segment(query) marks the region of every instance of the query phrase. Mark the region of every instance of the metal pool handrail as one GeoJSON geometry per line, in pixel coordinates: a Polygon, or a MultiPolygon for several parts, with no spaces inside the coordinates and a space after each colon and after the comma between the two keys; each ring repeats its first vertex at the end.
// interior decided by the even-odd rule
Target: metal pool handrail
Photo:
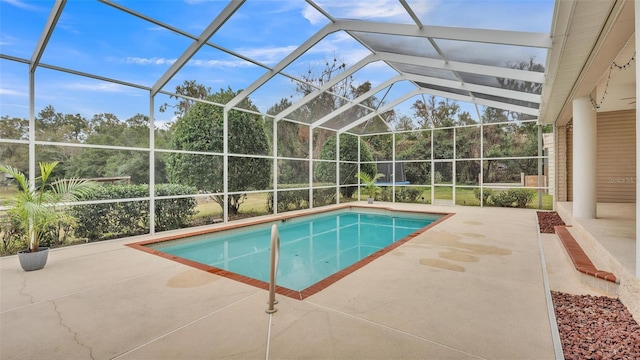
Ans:
{"type": "Polygon", "coordinates": [[[277,269],[279,260],[280,246],[280,240],[279,235],[276,224],[272,224],[271,239],[270,264],[269,298],[267,313],[271,314],[277,311],[274,306],[277,302],[275,298],[276,278],[277,269]]]}

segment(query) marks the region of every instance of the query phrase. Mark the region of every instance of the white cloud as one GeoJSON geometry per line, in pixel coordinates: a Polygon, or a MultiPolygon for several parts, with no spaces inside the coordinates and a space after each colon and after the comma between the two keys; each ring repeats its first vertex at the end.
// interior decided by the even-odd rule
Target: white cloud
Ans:
{"type": "MultiPolygon", "coordinates": [[[[248,67],[253,65],[243,60],[214,60],[192,59],[188,61],[187,65],[210,68],[214,67],[219,68],[233,68],[248,67]]],[[[171,65],[178,59],[170,59],[154,57],[150,58],[134,57],[127,57],[124,61],[129,64],[144,65],[171,65]]]]}
{"type": "Polygon", "coordinates": [[[327,18],[310,5],[307,5],[303,8],[302,13],[303,17],[307,19],[312,25],[318,25],[324,23],[322,22],[327,22],[327,18]]]}
{"type": "Polygon", "coordinates": [[[250,58],[262,63],[267,64],[273,64],[279,61],[298,47],[291,45],[290,46],[274,47],[256,48],[246,49],[236,49],[236,53],[237,52],[250,58]]]}
{"type": "Polygon", "coordinates": [[[220,67],[233,68],[248,67],[252,65],[252,64],[242,60],[222,61],[224,60],[201,60],[197,59],[195,60],[191,59],[187,64],[200,67],[214,67],[218,68],[220,67]]]}
{"type": "Polygon", "coordinates": [[[340,3],[342,10],[347,10],[347,17],[364,18],[395,18],[399,16],[406,17],[406,11],[399,2],[387,0],[378,0],[376,1],[364,1],[350,2],[348,3],[349,7],[345,7],[346,3],[344,2],[340,3]]]}
{"type": "Polygon", "coordinates": [[[437,0],[433,0],[431,1],[416,1],[409,4],[411,8],[417,16],[421,19],[425,19],[436,7],[440,6],[441,1],[437,0]]]}
{"type": "Polygon", "coordinates": [[[20,0],[0,0],[0,2],[3,2],[25,10],[40,10],[40,8],[38,7],[20,0]]]}
{"type": "Polygon", "coordinates": [[[339,60],[345,62],[349,66],[354,64],[372,52],[363,47],[358,43],[348,34],[344,32],[338,32],[327,37],[307,51],[308,54],[318,54],[323,55],[322,62],[326,61],[335,56],[337,56],[339,60]]]}
{"type": "Polygon", "coordinates": [[[127,87],[113,83],[103,82],[98,82],[96,83],[67,83],[61,86],[67,89],[71,90],[90,91],[103,92],[116,93],[125,92],[129,89],[127,87]]]}
{"type": "MultiPolygon", "coordinates": [[[[316,1],[316,3],[326,10],[329,14],[336,18],[359,19],[382,19],[397,22],[406,22],[411,20],[408,14],[402,5],[397,0],[361,0],[355,1],[333,0],[316,1]]],[[[423,18],[428,13],[437,5],[438,1],[415,1],[409,5],[419,18],[423,18]]],[[[315,24],[325,17],[323,16],[310,6],[306,6],[302,14],[313,24],[315,24]]]]}
{"type": "Polygon", "coordinates": [[[184,0],[185,3],[189,5],[195,5],[204,3],[214,1],[216,0],[184,0]]]}
{"type": "Polygon", "coordinates": [[[17,40],[15,37],[10,36],[6,34],[0,34],[0,46],[6,46],[13,45],[19,42],[17,40]]]}
{"type": "Polygon", "coordinates": [[[12,89],[0,88],[0,95],[7,96],[16,96],[27,97],[28,95],[29,94],[18,91],[12,89]]]}
{"type": "Polygon", "coordinates": [[[125,59],[125,63],[143,65],[163,65],[167,64],[169,65],[173,64],[176,60],[177,59],[172,59],[158,58],[156,57],[150,58],[132,57],[128,57],[125,59]]]}

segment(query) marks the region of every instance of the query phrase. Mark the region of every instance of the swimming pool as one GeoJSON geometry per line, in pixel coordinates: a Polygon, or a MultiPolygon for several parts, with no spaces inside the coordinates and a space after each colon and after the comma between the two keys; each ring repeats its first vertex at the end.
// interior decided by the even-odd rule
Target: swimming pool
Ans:
{"type": "Polygon", "coordinates": [[[280,292],[313,293],[344,276],[344,270],[360,268],[364,259],[369,259],[366,263],[426,230],[428,226],[443,218],[446,214],[402,212],[350,206],[346,208],[316,214],[283,219],[235,229],[167,241],[144,244],[148,249],[152,249],[154,253],[190,264],[202,264],[201,268],[220,269],[258,282],[244,281],[263,288],[269,278],[269,264],[271,225],[277,223],[281,241],[277,280],[280,292]]]}

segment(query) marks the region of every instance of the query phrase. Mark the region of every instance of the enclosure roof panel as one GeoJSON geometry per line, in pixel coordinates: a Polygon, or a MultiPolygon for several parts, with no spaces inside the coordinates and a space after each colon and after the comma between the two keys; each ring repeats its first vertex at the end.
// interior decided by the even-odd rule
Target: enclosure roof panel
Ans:
{"type": "MultiPolygon", "coordinates": [[[[233,0],[227,1],[144,2],[129,0],[107,0],[72,2],[62,0],[31,3],[16,0],[0,2],[1,35],[0,64],[22,62],[36,72],[43,68],[144,90],[177,101],[181,85],[193,80],[213,93],[221,89],[232,89],[236,95],[223,104],[227,110],[251,103],[262,113],[273,117],[275,121],[289,120],[344,132],[390,131],[394,115],[410,113],[417,96],[431,95],[463,102],[477,114],[477,107],[495,107],[510,112],[519,111],[536,117],[542,107],[540,98],[546,79],[545,60],[552,45],[550,34],[554,4],[552,0],[506,2],[494,0],[443,1],[400,0],[352,1],[322,0],[288,1],[233,0]]],[[[28,84],[2,80],[0,109],[10,117],[12,103],[28,92],[28,84]]],[[[131,99],[131,105],[120,96],[113,103],[122,113],[139,108],[140,99],[131,99]]],[[[52,99],[63,112],[76,113],[83,111],[62,98],[52,99]]],[[[103,96],[107,103],[115,88],[95,86],[89,96],[103,96]]],[[[69,86],[67,91],[84,91],[69,86]]]]}

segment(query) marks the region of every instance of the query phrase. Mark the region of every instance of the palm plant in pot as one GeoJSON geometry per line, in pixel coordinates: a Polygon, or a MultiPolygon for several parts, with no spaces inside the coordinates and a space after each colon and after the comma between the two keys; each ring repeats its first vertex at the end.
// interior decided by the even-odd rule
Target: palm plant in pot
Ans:
{"type": "Polygon", "coordinates": [[[51,182],[51,176],[58,162],[39,162],[40,175],[32,180],[28,180],[26,175],[17,169],[10,166],[0,166],[0,171],[16,179],[19,190],[8,201],[8,215],[18,226],[27,245],[27,249],[18,252],[19,261],[24,271],[39,270],[46,265],[49,247],[40,247],[40,241],[49,229],[53,226],[57,226],[58,222],[63,220],[70,221],[71,215],[57,207],[65,203],[76,201],[82,196],[89,195],[95,191],[96,183],[81,179],[67,179],[51,182]]]}
{"type": "Polygon", "coordinates": [[[360,171],[354,176],[361,181],[364,186],[365,191],[368,195],[367,200],[369,204],[372,204],[374,200],[376,195],[380,193],[381,188],[376,184],[377,180],[385,176],[384,174],[378,173],[373,176],[365,172],[360,171]]]}

